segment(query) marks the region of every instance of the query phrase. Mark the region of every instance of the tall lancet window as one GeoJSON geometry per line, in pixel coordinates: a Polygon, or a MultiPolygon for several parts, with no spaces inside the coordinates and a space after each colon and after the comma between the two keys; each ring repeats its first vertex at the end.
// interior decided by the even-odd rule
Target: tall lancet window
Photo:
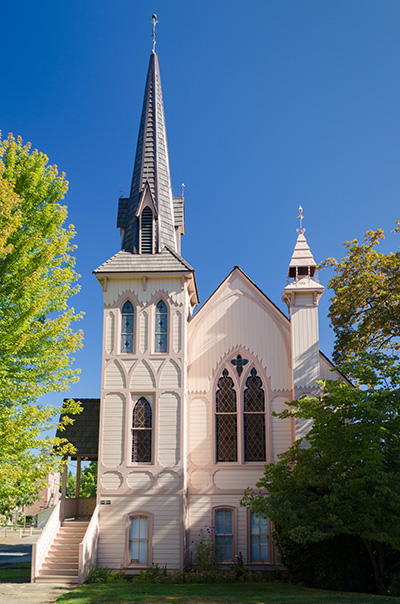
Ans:
{"type": "Polygon", "coordinates": [[[141,397],[136,403],[133,411],[132,426],[132,462],[151,462],[152,444],[152,410],[150,404],[145,397],[141,397]]]}
{"type": "Polygon", "coordinates": [[[155,320],[155,352],[159,352],[163,353],[167,352],[168,336],[168,313],[167,306],[164,300],[160,300],[156,305],[155,320]]]}
{"type": "Polygon", "coordinates": [[[153,215],[152,210],[148,207],[144,207],[141,217],[141,253],[153,253],[153,215]]]}
{"type": "Polygon", "coordinates": [[[121,314],[122,318],[121,327],[121,353],[133,353],[134,333],[134,309],[132,303],[128,300],[123,305],[121,314]]]}
{"type": "Polygon", "coordinates": [[[245,461],[266,461],[265,423],[265,394],[262,385],[262,381],[258,375],[256,369],[253,367],[249,376],[246,381],[246,388],[244,391],[244,404],[243,408],[244,414],[244,433],[245,455],[245,461]]]}
{"type": "Polygon", "coordinates": [[[221,377],[218,382],[218,389],[216,393],[216,458],[217,462],[237,462],[237,399],[233,381],[229,376],[227,369],[224,369],[221,377]]]}

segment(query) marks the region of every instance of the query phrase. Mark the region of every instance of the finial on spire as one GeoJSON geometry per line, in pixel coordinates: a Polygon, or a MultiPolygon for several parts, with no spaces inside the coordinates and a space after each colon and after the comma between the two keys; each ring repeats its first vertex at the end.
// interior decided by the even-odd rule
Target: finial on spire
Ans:
{"type": "Polygon", "coordinates": [[[185,185],[183,182],[181,185],[181,195],[182,199],[184,197],[185,185]]]}
{"type": "Polygon", "coordinates": [[[156,25],[158,24],[157,15],[153,13],[152,18],[153,28],[152,32],[153,42],[153,47],[152,52],[155,53],[156,41],[156,25]]]}
{"type": "Polygon", "coordinates": [[[301,205],[300,205],[298,209],[299,213],[298,219],[300,220],[300,228],[296,230],[299,234],[303,234],[305,231],[304,227],[303,229],[302,226],[302,222],[304,217],[303,214],[303,209],[301,205]]]}

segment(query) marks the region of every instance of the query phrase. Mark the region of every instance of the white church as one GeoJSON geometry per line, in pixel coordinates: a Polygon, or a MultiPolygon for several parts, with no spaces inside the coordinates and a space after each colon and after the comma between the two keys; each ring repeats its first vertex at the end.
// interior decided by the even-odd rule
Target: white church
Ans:
{"type": "Polygon", "coordinates": [[[78,474],[76,498],[66,498],[66,471],[61,502],[57,505],[33,553],[32,580],[82,582],[91,565],[135,572],[155,564],[180,569],[195,561],[194,543],[202,529],[213,527],[223,564],[232,564],[240,553],[249,568],[264,568],[277,564],[269,521],[240,506],[245,487],[254,486],[263,473],[264,464],[275,461],[308,427],[271,415],[284,409],[286,403],[317,390],[316,379],[332,377],[330,361],[319,351],[318,303],[324,289],[315,279],[316,265],[301,227],[288,270],[288,283],[282,292],[289,311],[288,319],[237,265],[197,312],[198,297],[194,269],[181,257],[181,238],[184,232],[184,197],[172,197],[165,119],[158,56],[153,49],[149,63],[130,196],[119,200],[117,227],[121,233],[121,250],[93,271],[103,290],[104,308],[101,399],[82,399],[84,410],[66,436],[77,446],[78,474]],[[84,459],[98,459],[98,495],[94,500],[79,498],[80,462],[84,459]]]}

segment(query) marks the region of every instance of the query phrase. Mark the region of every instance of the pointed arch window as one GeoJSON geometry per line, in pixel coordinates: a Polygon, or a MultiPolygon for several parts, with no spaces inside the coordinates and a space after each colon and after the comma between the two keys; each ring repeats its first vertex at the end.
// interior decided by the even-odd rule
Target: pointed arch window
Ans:
{"type": "Polygon", "coordinates": [[[164,300],[160,300],[156,305],[155,318],[155,352],[167,352],[168,336],[168,311],[167,306],[164,300]]]}
{"type": "Polygon", "coordinates": [[[233,381],[229,374],[227,369],[224,369],[221,377],[218,382],[218,389],[216,393],[216,452],[217,462],[237,462],[237,399],[233,381]]]}
{"type": "Polygon", "coordinates": [[[266,461],[265,421],[265,394],[262,385],[262,380],[257,374],[257,370],[253,367],[246,381],[246,387],[244,391],[243,398],[244,426],[244,461],[266,461]]]}
{"type": "Polygon", "coordinates": [[[153,253],[153,214],[151,208],[147,206],[143,210],[141,216],[141,253],[153,253]]]}
{"type": "Polygon", "coordinates": [[[141,397],[136,403],[133,410],[132,425],[132,461],[141,463],[146,462],[151,462],[152,450],[152,411],[151,406],[145,397],[141,397]]]}
{"type": "Polygon", "coordinates": [[[134,308],[131,302],[128,299],[124,304],[122,308],[121,315],[122,319],[121,324],[121,353],[133,353],[134,335],[134,308]]]}

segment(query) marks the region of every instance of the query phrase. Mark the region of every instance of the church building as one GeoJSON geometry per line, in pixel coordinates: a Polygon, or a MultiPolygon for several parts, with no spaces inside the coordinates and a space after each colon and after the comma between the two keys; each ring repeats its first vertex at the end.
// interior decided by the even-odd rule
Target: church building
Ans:
{"type": "MultiPolygon", "coordinates": [[[[289,309],[288,319],[237,265],[196,312],[198,301],[195,271],[181,255],[181,237],[185,232],[183,196],[173,198],[158,55],[153,48],[148,69],[130,195],[119,199],[117,226],[121,234],[121,249],[93,272],[103,290],[104,309],[102,367],[100,408],[94,399],[88,399],[86,419],[99,412],[98,443],[98,493],[89,524],[84,525],[79,540],[79,554],[71,580],[81,581],[91,564],[134,572],[155,565],[182,569],[196,562],[194,544],[201,530],[213,529],[222,564],[232,564],[240,553],[249,568],[264,568],[278,563],[271,538],[271,523],[239,505],[245,488],[256,484],[262,475],[265,463],[272,462],[308,429],[308,424],[275,418],[272,413],[283,411],[287,402],[318,391],[315,380],[332,377],[332,363],[319,351],[318,303],[324,289],[315,279],[316,264],[300,227],[282,296],[289,309]]],[[[72,530],[64,497],[57,520],[51,526],[53,540],[63,530],[72,530]]],[[[49,536],[46,554],[38,554],[32,580],[49,577],[48,564],[51,541],[49,536]]],[[[55,568],[53,576],[62,576],[55,568]]]]}

